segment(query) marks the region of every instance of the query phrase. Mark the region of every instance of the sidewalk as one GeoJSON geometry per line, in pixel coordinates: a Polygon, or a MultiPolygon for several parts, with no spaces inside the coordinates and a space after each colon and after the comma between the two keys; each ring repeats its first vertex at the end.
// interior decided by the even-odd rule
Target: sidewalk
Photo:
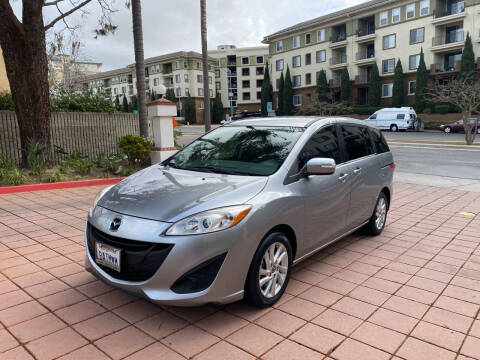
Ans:
{"type": "MultiPolygon", "coordinates": [[[[249,307],[242,302],[224,306],[206,306],[199,308],[180,308],[157,306],[114,289],[97,280],[83,269],[84,253],[83,232],[85,217],[99,187],[93,187],[0,195],[0,359],[187,359],[324,359],[347,360],[406,359],[411,360],[480,359],[480,193],[433,186],[426,185],[395,182],[393,200],[386,230],[380,237],[370,237],[356,233],[331,246],[295,267],[287,292],[274,308],[261,310],[249,307]]],[[[397,180],[414,181],[401,175],[397,174],[397,180]]]]}

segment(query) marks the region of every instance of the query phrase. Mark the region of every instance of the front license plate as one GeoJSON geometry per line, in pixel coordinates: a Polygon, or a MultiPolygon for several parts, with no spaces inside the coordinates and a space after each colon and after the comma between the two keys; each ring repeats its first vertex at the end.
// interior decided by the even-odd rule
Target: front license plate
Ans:
{"type": "Polygon", "coordinates": [[[110,268],[116,271],[120,272],[121,267],[120,266],[120,260],[121,250],[113,247],[102,244],[97,242],[96,245],[96,255],[95,259],[96,263],[110,268]]]}

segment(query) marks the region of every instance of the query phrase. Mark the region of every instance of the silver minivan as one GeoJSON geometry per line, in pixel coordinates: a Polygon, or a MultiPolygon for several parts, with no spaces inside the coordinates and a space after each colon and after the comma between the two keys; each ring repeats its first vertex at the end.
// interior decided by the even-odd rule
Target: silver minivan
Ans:
{"type": "Polygon", "coordinates": [[[395,164],[387,143],[379,130],[360,121],[346,118],[269,118],[237,121],[209,132],[162,163],[147,168],[100,192],[97,196],[86,222],[85,241],[87,250],[86,269],[108,284],[159,303],[186,306],[210,303],[230,303],[244,298],[253,305],[265,307],[275,304],[286,290],[292,266],[361,227],[373,235],[380,234],[384,228],[392,194],[392,181],[395,164]]]}

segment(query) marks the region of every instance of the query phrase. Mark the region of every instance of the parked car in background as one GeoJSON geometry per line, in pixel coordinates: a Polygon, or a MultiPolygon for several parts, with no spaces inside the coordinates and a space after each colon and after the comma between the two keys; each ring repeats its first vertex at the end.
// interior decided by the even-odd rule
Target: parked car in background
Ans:
{"type": "MultiPolygon", "coordinates": [[[[460,120],[455,122],[443,125],[440,126],[440,130],[446,133],[465,132],[463,120],[460,120]]],[[[480,135],[480,119],[476,118],[471,118],[467,121],[471,124],[473,133],[475,130],[475,123],[477,123],[477,131],[480,135]]]]}
{"type": "Polygon", "coordinates": [[[86,269],[110,285],[162,304],[191,306],[209,303],[229,303],[245,298],[248,302],[259,307],[270,307],[279,300],[288,284],[292,266],[363,226],[372,235],[379,235],[384,229],[392,195],[392,182],[395,166],[392,154],[381,132],[359,120],[344,118],[268,118],[236,121],[229,125],[219,127],[196,140],[162,163],[153,165],[99,192],[88,215],[85,234],[86,254],[86,269]]]}
{"type": "Polygon", "coordinates": [[[386,108],[379,110],[372,115],[368,119],[364,120],[369,124],[376,127],[378,129],[385,130],[389,130],[393,132],[396,132],[400,130],[406,131],[407,130],[415,130],[417,119],[417,115],[414,109],[410,107],[403,107],[401,108],[386,108]]]}

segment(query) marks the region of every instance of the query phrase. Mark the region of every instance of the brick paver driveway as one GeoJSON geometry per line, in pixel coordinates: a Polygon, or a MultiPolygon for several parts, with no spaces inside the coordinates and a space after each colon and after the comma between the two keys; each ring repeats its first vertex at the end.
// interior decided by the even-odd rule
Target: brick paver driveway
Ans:
{"type": "Polygon", "coordinates": [[[430,187],[397,183],[387,229],[381,236],[373,238],[355,234],[324,250],[295,268],[286,294],[275,308],[263,310],[251,308],[242,302],[222,307],[178,308],[157,306],[110,288],[83,270],[84,249],[83,240],[84,218],[99,187],[0,195],[0,359],[109,359],[178,359],[194,357],[200,359],[354,359],[422,359],[431,360],[480,358],[480,194],[430,187]],[[476,216],[460,215],[461,211],[474,212],[476,216]]]}

